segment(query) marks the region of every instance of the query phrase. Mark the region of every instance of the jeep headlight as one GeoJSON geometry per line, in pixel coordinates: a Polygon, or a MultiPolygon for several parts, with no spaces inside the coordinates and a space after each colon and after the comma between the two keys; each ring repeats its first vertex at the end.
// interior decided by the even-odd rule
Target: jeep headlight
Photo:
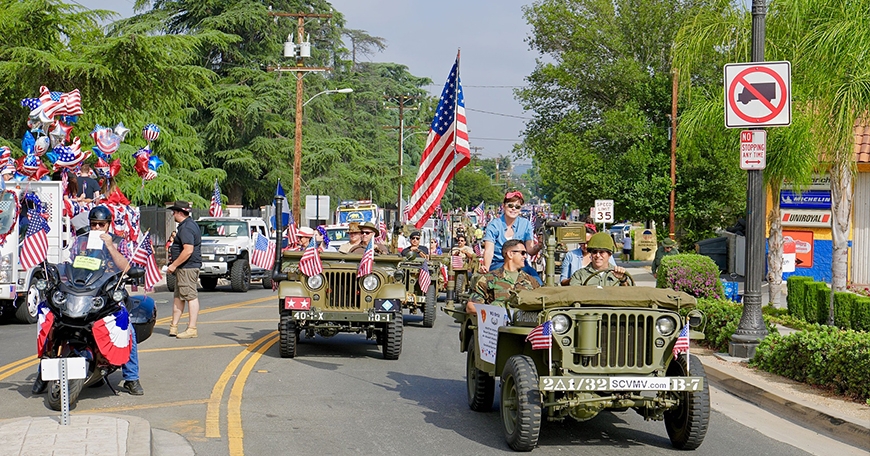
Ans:
{"type": "Polygon", "coordinates": [[[656,328],[659,333],[663,336],[669,336],[675,332],[676,326],[676,321],[672,317],[665,316],[659,317],[656,321],[656,328]]]}
{"type": "Polygon", "coordinates": [[[551,318],[551,320],[553,327],[553,331],[557,334],[564,334],[569,330],[571,326],[571,322],[567,316],[563,314],[559,314],[551,318]]]}
{"type": "Polygon", "coordinates": [[[322,287],[324,283],[324,279],[322,275],[318,274],[307,278],[307,284],[308,288],[312,290],[316,290],[322,287]]]}
{"type": "Polygon", "coordinates": [[[405,273],[402,269],[397,269],[393,274],[394,280],[399,283],[403,283],[404,281],[405,273]]]}
{"type": "Polygon", "coordinates": [[[378,288],[380,282],[378,278],[375,274],[370,274],[365,276],[362,281],[362,285],[365,290],[369,292],[373,291],[378,288]]]}

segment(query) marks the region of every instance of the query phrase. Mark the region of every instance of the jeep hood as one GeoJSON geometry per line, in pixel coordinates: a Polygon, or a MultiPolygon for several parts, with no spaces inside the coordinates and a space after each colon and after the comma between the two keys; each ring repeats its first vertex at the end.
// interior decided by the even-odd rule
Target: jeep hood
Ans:
{"type": "Polygon", "coordinates": [[[570,306],[575,307],[594,306],[617,307],[658,307],[673,310],[685,307],[694,307],[696,303],[696,298],[686,293],[673,290],[647,287],[608,287],[602,288],[587,286],[563,286],[561,287],[541,287],[534,290],[523,290],[515,296],[516,302],[510,302],[511,306],[525,311],[538,311],[546,308],[570,306]]]}

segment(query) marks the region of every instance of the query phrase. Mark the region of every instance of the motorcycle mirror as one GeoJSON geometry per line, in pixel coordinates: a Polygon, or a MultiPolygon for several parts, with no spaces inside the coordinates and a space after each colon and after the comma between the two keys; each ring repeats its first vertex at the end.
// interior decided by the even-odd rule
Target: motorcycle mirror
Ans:
{"type": "Polygon", "coordinates": [[[127,276],[131,278],[137,279],[141,278],[145,276],[145,270],[144,268],[134,267],[130,267],[127,272],[127,276]]]}

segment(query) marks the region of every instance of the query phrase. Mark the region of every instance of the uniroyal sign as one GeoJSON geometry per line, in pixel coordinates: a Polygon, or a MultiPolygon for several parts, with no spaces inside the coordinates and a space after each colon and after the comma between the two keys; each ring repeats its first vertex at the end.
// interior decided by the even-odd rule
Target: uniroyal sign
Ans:
{"type": "Polygon", "coordinates": [[[781,224],[784,226],[804,226],[827,227],[831,227],[831,212],[823,210],[783,210],[781,224]]]}

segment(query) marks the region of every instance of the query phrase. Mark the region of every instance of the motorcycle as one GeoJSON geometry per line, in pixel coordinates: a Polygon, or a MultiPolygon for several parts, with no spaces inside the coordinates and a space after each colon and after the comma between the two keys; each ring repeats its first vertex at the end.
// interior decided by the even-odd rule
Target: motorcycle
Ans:
{"type": "MultiPolygon", "coordinates": [[[[146,274],[144,269],[136,267],[120,268],[106,249],[86,233],[75,238],[70,261],[62,264],[46,264],[44,270],[39,271],[34,292],[39,294],[37,352],[38,358],[85,358],[87,367],[87,378],[68,380],[69,404],[73,405],[84,387],[98,384],[129,360],[134,336],[138,344],[151,336],[156,319],[156,307],[152,298],[145,296],[129,296],[124,285],[137,283],[146,274]]],[[[48,381],[47,403],[52,410],[61,410],[61,385],[59,380],[48,381]]]]}

